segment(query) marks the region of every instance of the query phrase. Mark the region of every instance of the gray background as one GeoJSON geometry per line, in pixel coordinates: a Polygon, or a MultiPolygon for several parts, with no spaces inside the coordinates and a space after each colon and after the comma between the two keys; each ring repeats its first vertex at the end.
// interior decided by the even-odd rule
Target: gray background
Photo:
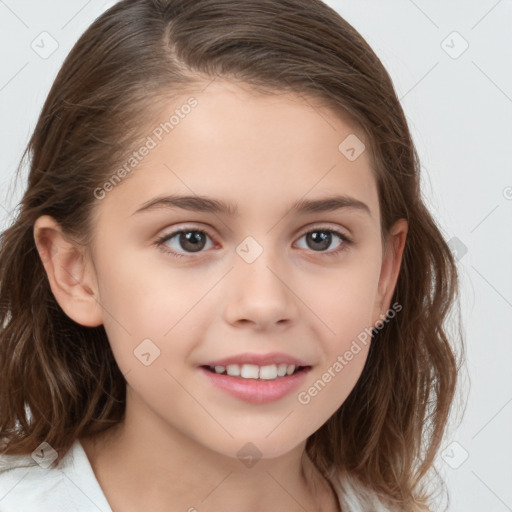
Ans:
{"type": "MultiPolygon", "coordinates": [[[[450,511],[512,511],[512,342],[511,338],[512,300],[512,50],[512,0],[458,1],[396,0],[383,2],[375,0],[326,1],[365,37],[390,72],[410,125],[422,162],[425,200],[438,220],[457,257],[461,278],[461,311],[467,347],[467,369],[461,376],[461,385],[451,427],[439,458],[439,470],[446,480],[450,495],[450,511]]],[[[55,0],[43,2],[34,0],[0,0],[0,152],[0,229],[8,225],[11,211],[21,196],[23,183],[15,189],[12,177],[52,82],[62,62],[74,43],[95,17],[115,2],[100,0],[55,0]]]]}

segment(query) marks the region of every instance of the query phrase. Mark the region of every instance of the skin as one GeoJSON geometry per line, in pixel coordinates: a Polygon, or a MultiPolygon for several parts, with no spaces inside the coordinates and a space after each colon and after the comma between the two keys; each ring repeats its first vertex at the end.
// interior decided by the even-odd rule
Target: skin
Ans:
{"type": "MultiPolygon", "coordinates": [[[[81,440],[95,473],[113,510],[127,512],[144,509],[158,511],[217,511],[228,505],[241,512],[265,510],[339,510],[334,494],[304,452],[306,441],[342,404],[358,380],[367,357],[369,343],[307,404],[299,403],[296,392],[310,388],[365,329],[375,325],[391,304],[407,232],[407,222],[402,219],[393,226],[386,240],[381,239],[378,193],[367,150],[351,162],[337,148],[350,133],[365,139],[354,125],[297,94],[261,95],[247,86],[218,80],[194,95],[199,105],[145,157],[140,166],[97,203],[93,245],[85,249],[66,238],[52,217],[41,216],[34,225],[34,236],[54,294],[62,309],[80,325],[105,327],[115,358],[127,381],[126,419],[108,434],[81,440]],[[312,367],[302,387],[276,402],[251,405],[209,385],[197,367],[203,362],[247,351],[261,353],[281,351],[306,360],[312,367]],[[165,193],[207,196],[236,204],[240,210],[237,216],[165,208],[132,215],[144,202],[165,193]],[[354,209],[302,214],[290,213],[291,204],[300,199],[317,199],[342,193],[366,203],[370,213],[354,209]],[[156,238],[183,228],[207,230],[203,252],[187,252],[176,236],[164,246],[185,256],[177,259],[155,247],[156,238]],[[328,247],[321,249],[304,235],[316,228],[340,230],[354,242],[337,255],[327,256],[344,243],[334,234],[328,247]],[[160,355],[147,367],[134,356],[134,350],[147,337],[160,349],[160,355]],[[248,235],[254,238],[264,251],[250,264],[240,257],[235,249],[248,235]],[[237,458],[237,452],[249,441],[258,448],[262,457],[249,469],[237,458]]],[[[170,102],[155,126],[190,96],[170,102]]]]}

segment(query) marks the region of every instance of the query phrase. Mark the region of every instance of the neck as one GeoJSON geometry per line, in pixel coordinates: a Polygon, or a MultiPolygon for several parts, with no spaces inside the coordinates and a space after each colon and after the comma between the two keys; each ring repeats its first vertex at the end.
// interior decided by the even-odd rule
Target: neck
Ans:
{"type": "Polygon", "coordinates": [[[124,421],[94,438],[80,439],[98,481],[111,507],[114,512],[129,512],[147,509],[156,512],[201,512],[222,510],[226,508],[226,503],[239,512],[254,512],[263,510],[312,511],[339,511],[339,506],[333,490],[319,472],[305,452],[306,440],[286,454],[273,458],[262,458],[251,463],[220,454],[196,442],[186,435],[157,420],[150,414],[132,414],[128,401],[124,421]]]}

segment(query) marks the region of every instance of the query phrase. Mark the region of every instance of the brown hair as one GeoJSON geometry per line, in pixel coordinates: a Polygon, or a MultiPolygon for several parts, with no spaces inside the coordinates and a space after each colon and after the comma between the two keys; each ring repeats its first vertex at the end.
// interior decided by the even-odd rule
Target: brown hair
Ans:
{"type": "Polygon", "coordinates": [[[367,361],[359,381],[341,407],[307,440],[307,453],[324,474],[344,473],[399,510],[414,510],[430,498],[423,485],[445,433],[459,369],[455,351],[450,345],[445,324],[457,294],[457,270],[450,250],[421,197],[419,160],[403,112],[387,71],[361,35],[332,9],[317,0],[123,0],[101,15],[83,34],[68,55],[50,91],[22,159],[31,156],[27,188],[13,224],[2,233],[0,253],[0,432],[3,454],[29,454],[43,441],[66,453],[75,439],[102,432],[122,420],[125,406],[125,381],[116,363],[103,327],[83,327],[67,317],[56,301],[34,242],[33,226],[39,215],[52,215],[68,235],[83,244],[90,244],[96,201],[92,191],[101,186],[141,139],[144,125],[155,119],[158,103],[195,85],[220,77],[245,83],[268,93],[293,92],[320,99],[337,112],[352,119],[364,132],[378,187],[383,235],[397,219],[405,218],[410,225],[393,300],[403,307],[399,314],[373,335],[367,361]]]}

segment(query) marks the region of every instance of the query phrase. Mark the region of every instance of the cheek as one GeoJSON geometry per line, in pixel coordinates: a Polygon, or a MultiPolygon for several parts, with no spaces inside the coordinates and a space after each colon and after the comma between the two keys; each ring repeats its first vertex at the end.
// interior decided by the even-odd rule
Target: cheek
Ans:
{"type": "Polygon", "coordinates": [[[297,402],[309,412],[305,418],[309,429],[313,431],[320,427],[344,402],[357,383],[366,362],[371,341],[371,317],[373,300],[375,293],[375,284],[372,279],[361,279],[355,273],[345,280],[345,286],[336,288],[336,299],[331,302],[324,302],[323,318],[330,329],[323,328],[317,338],[322,345],[322,360],[317,369],[308,378],[297,394],[297,402]]]}
{"type": "Polygon", "coordinates": [[[176,365],[176,361],[183,360],[190,347],[185,343],[176,343],[177,339],[185,341],[197,330],[201,329],[201,299],[211,286],[212,277],[200,272],[183,269],[171,269],[164,264],[157,265],[153,262],[143,261],[135,251],[119,254],[115,261],[110,258],[106,244],[98,260],[102,263],[97,270],[100,294],[99,298],[103,311],[104,326],[117,363],[124,374],[140,368],[149,359],[152,368],[171,368],[176,365]]]}
{"type": "Polygon", "coordinates": [[[328,343],[332,349],[342,349],[343,345],[365,328],[371,325],[374,306],[377,296],[380,268],[380,261],[375,257],[362,254],[354,254],[351,259],[338,268],[332,270],[321,278],[315,277],[309,277],[306,281],[304,291],[308,306],[323,322],[325,326],[323,338],[332,340],[328,343]]]}
{"type": "Polygon", "coordinates": [[[312,419],[318,427],[326,421],[344,402],[358,381],[366,361],[370,344],[369,337],[368,342],[364,343],[355,340],[342,350],[338,351],[329,362],[316,371],[307,381],[297,394],[298,403],[309,408],[311,413],[315,410],[312,419]]]}
{"type": "Polygon", "coordinates": [[[380,260],[370,254],[366,256],[362,253],[348,265],[331,274],[320,287],[317,279],[316,286],[309,286],[309,297],[311,308],[321,320],[317,338],[322,345],[323,358],[319,368],[310,377],[297,396],[299,403],[321,409],[320,417],[329,416],[342,404],[357,382],[365,364],[371,340],[371,325],[373,309],[377,291],[380,272],[380,260]]]}

